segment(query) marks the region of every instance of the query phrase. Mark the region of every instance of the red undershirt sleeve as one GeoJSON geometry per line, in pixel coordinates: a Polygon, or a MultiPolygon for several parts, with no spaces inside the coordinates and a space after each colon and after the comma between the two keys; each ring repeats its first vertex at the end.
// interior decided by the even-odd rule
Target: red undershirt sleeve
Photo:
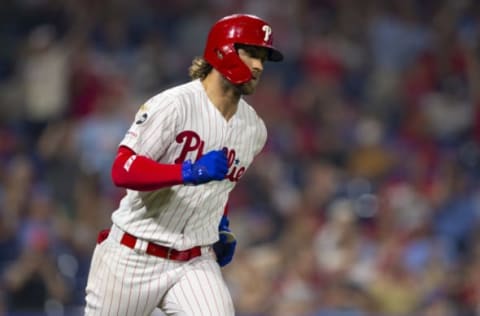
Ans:
{"type": "Polygon", "coordinates": [[[183,183],[181,164],[161,164],[147,157],[135,154],[135,152],[126,146],[120,146],[112,166],[111,174],[113,182],[116,186],[139,191],[151,191],[183,183]]]}

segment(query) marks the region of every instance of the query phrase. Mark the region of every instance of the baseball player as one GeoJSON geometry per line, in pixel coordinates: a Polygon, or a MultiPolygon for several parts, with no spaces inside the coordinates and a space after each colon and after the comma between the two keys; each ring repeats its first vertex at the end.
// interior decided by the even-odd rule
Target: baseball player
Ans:
{"type": "Polygon", "coordinates": [[[194,59],[190,68],[191,81],[159,93],[147,101],[139,110],[130,128],[121,142],[112,169],[112,179],[116,185],[126,188],[126,193],[113,215],[111,228],[100,233],[92,259],[86,292],[86,315],[149,315],[157,308],[167,315],[234,315],[232,300],[219,268],[232,260],[236,244],[234,236],[230,231],[226,204],[229,194],[266,142],[267,134],[265,123],[241,96],[253,93],[260,79],[265,61],[281,61],[284,56],[272,45],[273,35],[271,25],[254,15],[234,14],[217,21],[209,32],[203,56],[194,59]]]}

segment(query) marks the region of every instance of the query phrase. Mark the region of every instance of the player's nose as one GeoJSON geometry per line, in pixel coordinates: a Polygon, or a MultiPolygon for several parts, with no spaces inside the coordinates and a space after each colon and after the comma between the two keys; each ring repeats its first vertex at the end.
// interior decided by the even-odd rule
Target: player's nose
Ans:
{"type": "Polygon", "coordinates": [[[259,67],[253,66],[251,72],[252,72],[252,76],[256,79],[259,79],[263,71],[263,65],[259,67]]]}
{"type": "Polygon", "coordinates": [[[258,58],[252,58],[251,66],[254,73],[257,72],[259,74],[263,71],[264,67],[263,65],[264,63],[262,59],[258,58]]]}

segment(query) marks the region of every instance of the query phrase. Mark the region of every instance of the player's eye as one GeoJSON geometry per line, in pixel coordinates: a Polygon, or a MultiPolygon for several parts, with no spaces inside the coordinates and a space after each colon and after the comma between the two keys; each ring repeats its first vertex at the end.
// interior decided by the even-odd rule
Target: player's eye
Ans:
{"type": "Polygon", "coordinates": [[[237,49],[241,49],[244,50],[247,55],[252,58],[259,59],[264,63],[267,59],[268,55],[268,51],[266,48],[253,46],[245,45],[240,45],[240,44],[236,46],[237,49]]]}

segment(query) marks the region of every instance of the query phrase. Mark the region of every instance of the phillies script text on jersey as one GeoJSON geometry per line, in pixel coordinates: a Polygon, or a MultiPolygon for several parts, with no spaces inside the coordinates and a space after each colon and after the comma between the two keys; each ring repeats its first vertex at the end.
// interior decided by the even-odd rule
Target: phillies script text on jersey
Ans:
{"type": "MultiPolygon", "coordinates": [[[[198,160],[203,154],[203,148],[205,143],[196,132],[189,130],[183,131],[176,136],[176,142],[183,145],[183,147],[179,157],[174,160],[175,163],[179,164],[184,162],[186,158],[188,153],[197,151],[196,160],[198,160]]],[[[227,177],[230,181],[234,182],[238,181],[245,172],[246,168],[243,166],[238,168],[237,166],[233,166],[233,164],[237,165],[239,163],[239,159],[236,158],[236,153],[234,149],[230,149],[226,147],[223,149],[227,150],[228,166],[230,171],[227,175],[227,177]]]]}

